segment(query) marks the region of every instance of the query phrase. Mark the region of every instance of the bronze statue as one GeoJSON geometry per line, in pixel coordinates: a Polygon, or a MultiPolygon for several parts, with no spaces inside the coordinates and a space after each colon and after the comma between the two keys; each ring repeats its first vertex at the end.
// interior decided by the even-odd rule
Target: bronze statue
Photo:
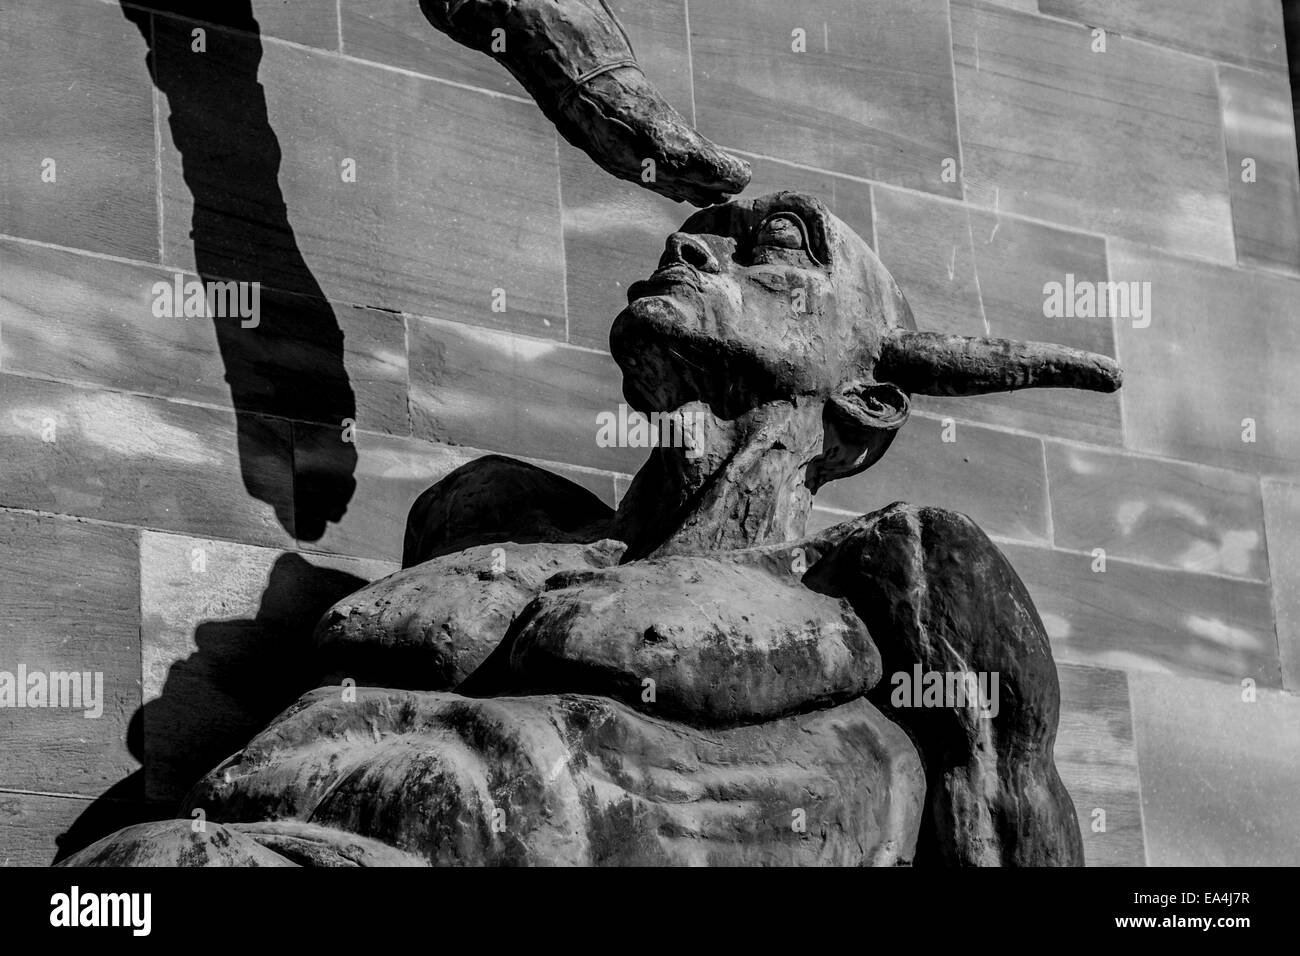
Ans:
{"type": "Polygon", "coordinates": [[[423,493],[409,514],[403,568],[335,605],[318,624],[315,641],[327,682],[301,699],[191,791],[183,819],[130,827],[67,859],[68,865],[163,863],[313,864],[606,864],[1081,865],[1083,851],[1074,809],[1052,762],[1060,694],[1047,636],[1023,585],[1003,555],[968,518],[941,509],[897,504],[810,536],[804,530],[815,491],[872,466],[908,419],[910,394],[962,395],[1039,386],[1115,390],[1121,374],[1111,359],[1058,346],[918,333],[904,296],[868,245],[814,198],[788,192],[706,208],[670,236],[657,272],[629,288],[629,304],[613,324],[610,343],[632,408],[697,423],[653,450],[615,513],[582,488],[535,467],[493,455],[464,466],[423,493]],[[1000,699],[913,698],[892,693],[895,675],[994,675],[1000,699]]]}
{"type": "MultiPolygon", "coordinates": [[[[408,517],[402,569],[340,602],[319,621],[314,640],[323,680],[191,791],[180,819],[130,826],[67,858],[62,865],[795,864],[1071,865],[1083,862],[1075,811],[1051,761],[1060,693],[1046,635],[1026,591],[1004,557],[966,517],[900,503],[811,536],[805,531],[813,496],[825,483],[869,469],[907,421],[911,394],[971,394],[1028,387],[1118,388],[1120,372],[1110,359],[1055,346],[918,333],[903,295],[869,247],[813,197],[783,193],[705,208],[671,235],[657,272],[635,285],[610,334],[628,405],[671,424],[615,512],[579,486],[533,466],[492,455],[459,469],[420,495],[408,517]],[[928,684],[924,693],[898,693],[899,676],[928,684]]],[[[420,0],[435,27],[498,60],[520,80],[561,133],[612,174],[703,207],[744,189],[749,168],[695,133],[642,76],[627,39],[603,0],[420,0]]]]}

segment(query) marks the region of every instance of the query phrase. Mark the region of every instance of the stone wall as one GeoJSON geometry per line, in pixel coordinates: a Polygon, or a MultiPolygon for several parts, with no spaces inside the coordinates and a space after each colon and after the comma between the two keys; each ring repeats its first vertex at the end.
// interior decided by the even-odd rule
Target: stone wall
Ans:
{"type": "MultiPolygon", "coordinates": [[[[38,863],[142,813],[161,812],[296,694],[298,648],[322,608],[399,561],[406,510],[419,492],[460,463],[492,450],[547,464],[614,503],[645,452],[597,447],[596,414],[622,401],[606,335],[629,282],[646,274],[687,209],[608,177],[558,137],[506,72],[427,27],[414,0],[260,0],[224,3],[219,24],[198,3],[8,0],[0,13],[0,670],[102,672],[106,704],[98,720],[71,709],[0,709],[0,863],[38,863]],[[260,322],[156,316],[154,285],[177,276],[261,282],[260,322]]],[[[819,195],[876,247],[910,299],[922,328],[1056,341],[1118,356],[1128,379],[1118,396],[1049,391],[925,403],[880,466],[819,495],[823,525],[902,499],[966,511],[1002,544],[1031,590],[1054,642],[1065,704],[1056,757],[1078,807],[1090,864],[1300,863],[1300,825],[1291,811],[1300,777],[1300,426],[1294,370],[1300,362],[1300,183],[1280,4],[1259,0],[613,0],[648,74],[701,132],[752,160],[755,192],[793,187],[819,195]],[[1146,315],[1045,317],[1045,284],[1150,283],[1146,315]]]]}

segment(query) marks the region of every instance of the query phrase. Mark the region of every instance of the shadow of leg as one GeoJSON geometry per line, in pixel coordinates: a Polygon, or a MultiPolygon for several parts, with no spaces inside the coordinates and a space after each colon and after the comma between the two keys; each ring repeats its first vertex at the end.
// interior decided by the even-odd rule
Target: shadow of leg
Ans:
{"type": "MultiPolygon", "coordinates": [[[[225,8],[221,18],[245,31],[208,38],[204,53],[193,50],[192,22],[124,6],[124,14],[140,29],[149,45],[148,65],[156,86],[165,96],[172,144],[181,156],[183,178],[193,198],[192,238],[196,268],[203,280],[260,283],[259,312],[255,325],[233,317],[212,319],[235,410],[338,425],[356,415],[356,400],[344,364],[344,336],[334,311],[299,250],[278,179],[282,151],[269,121],[265,91],[257,79],[263,46],[247,0],[225,8]]],[[[329,522],[341,519],[356,485],[351,479],[305,490],[291,510],[265,476],[266,461],[254,461],[250,421],[239,417],[239,442],[245,486],[251,495],[274,505],[284,527],[302,540],[319,540],[329,522]]],[[[340,441],[333,474],[352,475],[357,460],[354,446],[340,441]]],[[[181,0],[153,6],[185,13],[189,5],[181,0]]]]}

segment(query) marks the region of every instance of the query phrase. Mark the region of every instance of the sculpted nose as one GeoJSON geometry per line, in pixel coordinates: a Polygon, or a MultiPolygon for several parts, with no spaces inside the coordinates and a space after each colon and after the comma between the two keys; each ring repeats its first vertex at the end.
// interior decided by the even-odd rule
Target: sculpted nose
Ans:
{"type": "Polygon", "coordinates": [[[676,232],[668,237],[664,253],[658,266],[662,268],[675,264],[687,264],[702,272],[713,273],[720,272],[719,263],[706,243],[696,236],[688,233],[676,232]]]}

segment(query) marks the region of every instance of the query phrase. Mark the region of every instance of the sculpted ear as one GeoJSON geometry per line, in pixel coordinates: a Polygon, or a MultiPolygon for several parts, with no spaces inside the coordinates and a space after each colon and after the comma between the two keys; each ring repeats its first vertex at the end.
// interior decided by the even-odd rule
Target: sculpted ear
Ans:
{"type": "Polygon", "coordinates": [[[824,440],[822,453],[809,466],[808,487],[814,492],[827,482],[859,473],[874,464],[885,452],[897,431],[908,419],[910,412],[909,396],[897,386],[890,383],[853,381],[843,385],[826,403],[823,414],[824,440]]]}

